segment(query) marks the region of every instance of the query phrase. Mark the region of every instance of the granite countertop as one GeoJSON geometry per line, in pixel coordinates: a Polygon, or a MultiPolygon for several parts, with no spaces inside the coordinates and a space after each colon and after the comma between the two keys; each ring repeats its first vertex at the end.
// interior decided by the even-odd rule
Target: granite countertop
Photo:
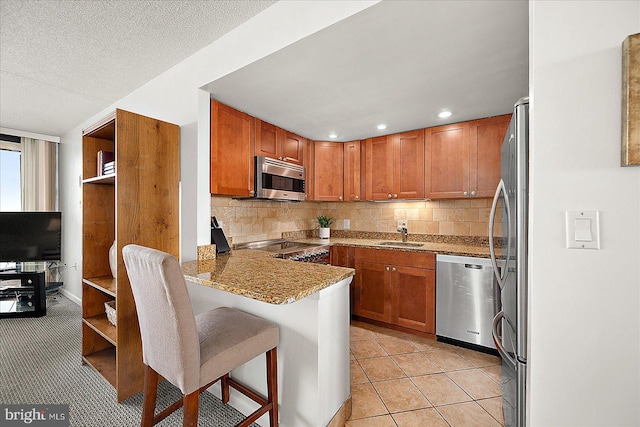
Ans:
{"type": "Polygon", "coordinates": [[[338,282],[354,275],[354,269],[278,259],[268,252],[250,249],[233,250],[227,254],[219,254],[213,259],[201,260],[182,263],[181,267],[186,279],[196,283],[272,304],[289,304],[309,296],[338,282]]]}
{"type": "MultiPolygon", "coordinates": [[[[329,239],[309,238],[295,240],[301,242],[345,246],[351,246],[404,251],[425,252],[437,254],[472,257],[490,258],[489,245],[479,245],[472,243],[465,243],[457,242],[453,243],[445,242],[435,242],[415,241],[409,240],[409,242],[421,244],[424,246],[416,247],[403,247],[380,245],[379,243],[383,241],[392,241],[388,239],[347,238],[341,237],[333,237],[329,239]]],[[[496,248],[498,252],[500,248],[496,248]]]]}

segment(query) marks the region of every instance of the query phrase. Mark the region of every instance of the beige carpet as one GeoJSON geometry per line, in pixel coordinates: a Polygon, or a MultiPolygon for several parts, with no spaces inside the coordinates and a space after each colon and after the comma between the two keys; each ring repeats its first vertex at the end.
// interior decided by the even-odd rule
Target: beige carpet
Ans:
{"type": "MultiPolygon", "coordinates": [[[[69,404],[71,426],[116,426],[129,427],[139,425],[141,413],[142,392],[118,405],[114,389],[94,370],[81,362],[81,308],[61,294],[54,294],[47,297],[47,315],[40,318],[0,318],[0,404],[69,404]]],[[[232,427],[244,417],[241,413],[226,405],[206,391],[200,398],[199,426],[232,427]]],[[[163,381],[158,390],[158,408],[162,408],[180,397],[180,390],[163,381]]],[[[182,426],[182,410],[179,410],[157,425],[162,426],[182,426]]]]}

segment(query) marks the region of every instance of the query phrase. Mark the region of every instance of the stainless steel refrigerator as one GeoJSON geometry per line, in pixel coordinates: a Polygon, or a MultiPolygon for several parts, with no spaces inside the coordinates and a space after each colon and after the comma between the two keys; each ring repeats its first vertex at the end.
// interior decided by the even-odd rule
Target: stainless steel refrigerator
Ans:
{"type": "Polygon", "coordinates": [[[522,98],[515,104],[514,111],[501,151],[501,180],[496,191],[492,205],[489,228],[490,251],[493,269],[500,289],[502,309],[493,320],[493,339],[502,358],[502,395],[505,426],[526,426],[527,325],[527,264],[528,224],[529,106],[529,98],[522,98]],[[496,251],[493,237],[500,237],[500,252],[496,251]],[[499,220],[499,231],[497,226],[499,220]]]}

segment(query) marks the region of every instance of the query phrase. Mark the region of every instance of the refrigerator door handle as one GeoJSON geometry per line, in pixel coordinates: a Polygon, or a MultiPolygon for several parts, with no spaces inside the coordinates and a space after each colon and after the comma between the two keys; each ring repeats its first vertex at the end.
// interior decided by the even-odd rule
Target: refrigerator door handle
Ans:
{"type": "Polygon", "coordinates": [[[506,275],[508,271],[508,264],[510,257],[511,246],[510,242],[511,234],[511,213],[505,186],[504,181],[501,179],[496,190],[491,208],[489,222],[489,247],[492,267],[500,289],[504,289],[506,275]],[[503,195],[507,214],[508,233],[507,238],[507,256],[505,260],[505,265],[501,273],[498,267],[494,244],[494,224],[498,201],[500,197],[501,191],[503,195]]]}
{"type": "Polygon", "coordinates": [[[506,320],[509,325],[513,329],[511,323],[508,318],[504,316],[504,311],[500,311],[493,319],[492,332],[493,340],[498,351],[502,358],[510,364],[515,370],[517,363],[515,357],[510,356],[502,344],[502,337],[499,336],[498,330],[498,326],[503,318],[506,320]]]}

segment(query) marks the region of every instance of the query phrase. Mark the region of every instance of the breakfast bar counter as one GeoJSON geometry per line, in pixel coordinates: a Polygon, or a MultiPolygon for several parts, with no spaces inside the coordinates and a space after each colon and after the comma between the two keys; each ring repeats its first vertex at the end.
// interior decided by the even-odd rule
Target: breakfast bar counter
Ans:
{"type": "Polygon", "coordinates": [[[182,263],[182,270],[187,280],[203,285],[271,304],[287,304],[298,301],[347,278],[353,276],[354,271],[348,268],[336,267],[310,263],[297,262],[274,258],[271,253],[258,250],[245,249],[233,251],[227,254],[219,254],[215,259],[193,261],[182,263]]]}
{"type": "MultiPolygon", "coordinates": [[[[258,250],[234,250],[229,254],[218,254],[216,258],[181,263],[195,315],[220,306],[232,307],[274,322],[279,326],[280,340],[278,347],[278,384],[280,427],[323,427],[350,414],[349,336],[349,284],[354,273],[353,269],[277,259],[270,253],[258,250]]],[[[266,396],[266,367],[264,356],[259,356],[233,371],[230,375],[266,396]]],[[[254,402],[240,394],[231,392],[229,404],[247,415],[258,407],[254,402]]],[[[261,425],[269,425],[266,415],[256,421],[261,425]]],[[[219,384],[209,389],[220,398],[219,384]]]]}

